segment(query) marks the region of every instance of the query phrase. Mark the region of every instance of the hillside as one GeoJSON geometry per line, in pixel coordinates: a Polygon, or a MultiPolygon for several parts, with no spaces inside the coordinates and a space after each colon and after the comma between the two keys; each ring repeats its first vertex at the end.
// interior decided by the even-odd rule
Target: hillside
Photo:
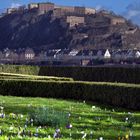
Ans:
{"type": "MultiPolygon", "coordinates": [[[[119,49],[125,48],[123,49],[136,48],[140,48],[140,29],[136,26],[126,20],[122,17],[119,16],[112,13],[99,12],[95,14],[90,14],[84,15],[85,23],[83,24],[79,24],[70,28],[69,23],[65,21],[66,16],[54,17],[53,11],[49,11],[49,12],[45,14],[39,15],[37,9],[33,9],[31,10],[26,10],[23,12],[18,12],[6,15],[0,19],[0,49],[8,48],[12,49],[27,48],[27,47],[32,48],[35,50],[44,50],[60,48],[62,49],[67,48],[76,48],[80,49],[85,48],[90,48],[94,49],[103,48],[101,49],[108,48],[119,49]],[[126,21],[123,23],[118,23],[115,21],[116,19],[126,21]],[[113,21],[116,23],[110,23],[113,21]]],[[[74,15],[68,15],[71,16],[76,16],[74,15]]]]}

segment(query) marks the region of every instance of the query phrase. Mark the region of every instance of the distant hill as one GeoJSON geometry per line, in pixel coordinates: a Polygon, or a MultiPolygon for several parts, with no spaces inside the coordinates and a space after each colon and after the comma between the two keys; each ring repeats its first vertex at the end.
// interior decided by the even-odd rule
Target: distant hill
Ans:
{"type": "Polygon", "coordinates": [[[101,11],[95,14],[87,14],[83,15],[69,14],[57,17],[58,16],[54,16],[54,11],[49,11],[48,13],[40,15],[37,9],[33,9],[29,10],[25,10],[24,12],[16,12],[5,16],[0,19],[0,48],[1,50],[5,48],[13,49],[26,48],[28,47],[37,50],[60,49],[68,48],[72,48],[83,49],[83,48],[90,49],[96,49],[100,48],[104,49],[108,48],[113,49],[121,49],[140,48],[140,30],[138,26],[134,25],[129,21],[120,16],[114,14],[107,11],[101,11]],[[81,23],[71,27],[70,28],[67,17],[73,18],[80,17],[84,17],[84,23],[81,23]]]}

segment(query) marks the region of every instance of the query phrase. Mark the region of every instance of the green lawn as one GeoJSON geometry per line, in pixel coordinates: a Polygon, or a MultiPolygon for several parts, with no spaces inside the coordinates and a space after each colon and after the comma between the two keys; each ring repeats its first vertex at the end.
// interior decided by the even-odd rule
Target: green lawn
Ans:
{"type": "Polygon", "coordinates": [[[0,118],[0,136],[0,140],[7,140],[9,136],[12,140],[23,139],[28,139],[32,140],[37,139],[41,140],[44,139],[52,139],[56,129],[55,127],[51,127],[46,125],[39,127],[33,124],[25,123],[29,117],[29,113],[32,112],[33,108],[46,107],[57,110],[63,111],[70,115],[69,120],[72,127],[71,129],[67,129],[65,126],[59,127],[61,134],[61,139],[73,139],[80,140],[85,134],[85,139],[98,139],[101,137],[106,140],[119,140],[119,136],[122,137],[127,137],[127,135],[132,135],[133,140],[140,140],[140,112],[134,112],[130,110],[121,109],[109,107],[101,105],[94,103],[88,103],[84,101],[68,101],[55,99],[33,98],[29,98],[0,96],[0,116],[2,111],[6,115],[4,118],[0,118]],[[24,134],[18,132],[23,132],[24,129],[24,134]],[[37,137],[34,136],[38,133],[37,137]],[[10,113],[16,114],[14,115],[10,113]],[[2,130],[2,135],[1,133],[2,130]]]}

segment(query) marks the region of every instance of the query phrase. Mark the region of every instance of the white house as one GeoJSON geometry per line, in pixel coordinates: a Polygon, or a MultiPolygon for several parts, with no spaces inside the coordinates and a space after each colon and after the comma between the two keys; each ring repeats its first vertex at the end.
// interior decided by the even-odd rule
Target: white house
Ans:
{"type": "Polygon", "coordinates": [[[107,49],[104,55],[105,60],[106,59],[110,59],[111,57],[111,55],[108,49],[107,49]]]}
{"type": "Polygon", "coordinates": [[[76,56],[77,55],[79,51],[77,50],[73,50],[68,54],[71,56],[76,56]]]}
{"type": "Polygon", "coordinates": [[[103,56],[103,54],[101,50],[100,49],[97,53],[97,58],[102,58],[103,56]]]}
{"type": "Polygon", "coordinates": [[[35,56],[35,52],[32,50],[34,49],[28,48],[25,50],[25,59],[28,60],[33,60],[35,56]]]}
{"type": "Polygon", "coordinates": [[[135,58],[140,58],[140,52],[138,50],[135,55],[137,57],[135,58]]]}

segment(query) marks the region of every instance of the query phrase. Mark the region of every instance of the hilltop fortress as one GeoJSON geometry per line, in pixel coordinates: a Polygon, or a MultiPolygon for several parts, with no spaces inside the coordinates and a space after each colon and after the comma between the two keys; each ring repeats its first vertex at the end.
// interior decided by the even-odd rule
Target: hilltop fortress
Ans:
{"type": "Polygon", "coordinates": [[[123,17],[112,12],[104,10],[96,11],[96,9],[79,6],[61,6],[46,2],[47,3],[31,3],[26,6],[20,6],[17,8],[8,8],[6,13],[0,18],[0,55],[0,59],[2,63],[25,63],[29,61],[37,63],[49,61],[50,62],[55,61],[56,63],[63,62],[67,64],[73,64],[77,63],[81,65],[86,65],[93,60],[107,60],[119,62],[131,59],[136,59],[136,60],[140,58],[140,28],[129,21],[123,17]]]}
{"type": "MultiPolygon", "coordinates": [[[[86,23],[91,22],[89,18],[85,18],[85,15],[95,15],[97,13],[96,9],[92,8],[88,8],[79,6],[59,6],[54,4],[54,3],[47,2],[45,3],[32,3],[28,4],[28,10],[37,9],[38,11],[38,15],[46,14],[47,13],[51,11],[53,12],[52,17],[52,18],[56,19],[57,18],[65,17],[65,22],[69,23],[69,26],[72,27],[76,25],[83,24],[86,22],[86,23]]],[[[113,25],[120,24],[121,24],[125,23],[125,19],[121,17],[114,16],[114,17],[109,16],[110,14],[105,11],[100,11],[102,12],[98,13],[100,16],[104,15],[104,19],[102,18],[104,20],[108,20],[109,23],[113,25]]],[[[7,10],[7,14],[11,14],[17,12],[21,12],[25,10],[26,9],[25,6],[21,6],[17,8],[8,8],[7,10]]],[[[98,21],[100,22],[96,24],[101,24],[99,23],[104,21],[98,21]]]]}
{"type": "Polygon", "coordinates": [[[92,8],[79,7],[75,6],[76,7],[68,6],[60,6],[53,4],[55,3],[50,3],[46,2],[48,3],[32,3],[28,5],[28,7],[29,9],[38,8],[39,12],[43,14],[51,10],[54,12],[55,16],[62,16],[68,14],[75,14],[79,15],[90,14],[95,14],[96,12],[96,10],[92,8]]]}

